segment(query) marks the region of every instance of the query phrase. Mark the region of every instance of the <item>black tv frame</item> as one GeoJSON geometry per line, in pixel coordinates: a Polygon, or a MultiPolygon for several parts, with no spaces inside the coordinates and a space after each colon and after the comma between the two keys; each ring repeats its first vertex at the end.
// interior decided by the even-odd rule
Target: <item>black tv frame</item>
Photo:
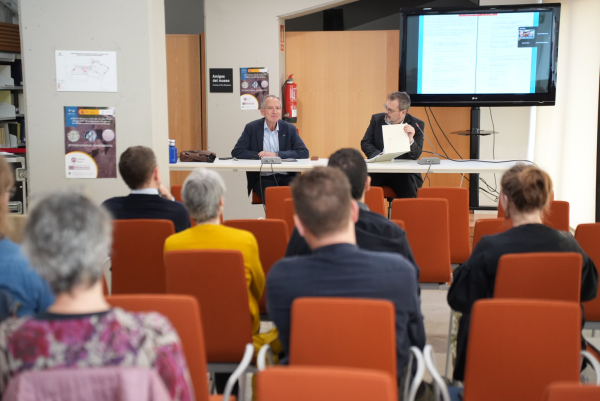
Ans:
{"type": "Polygon", "coordinates": [[[500,12],[522,12],[547,11],[552,10],[554,20],[552,36],[552,54],[549,75],[549,93],[505,94],[410,94],[412,106],[443,107],[455,107],[470,106],[474,107],[507,106],[550,106],[555,105],[558,56],[558,45],[561,3],[555,3],[541,4],[516,5],[468,7],[470,8],[458,7],[404,8],[400,8],[400,41],[401,45],[399,75],[399,91],[406,91],[406,31],[407,27],[406,20],[407,16],[449,14],[457,13],[466,14],[500,12]]]}

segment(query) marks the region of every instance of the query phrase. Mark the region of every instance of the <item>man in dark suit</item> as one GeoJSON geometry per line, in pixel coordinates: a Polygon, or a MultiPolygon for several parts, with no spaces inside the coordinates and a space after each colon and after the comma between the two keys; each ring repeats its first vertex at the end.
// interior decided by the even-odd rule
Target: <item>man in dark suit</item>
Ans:
{"type": "Polygon", "coordinates": [[[190,220],[188,212],[180,202],[176,202],[168,190],[162,185],[155,155],[152,149],[143,146],[129,147],[120,157],[118,169],[123,179],[131,190],[130,195],[123,197],[114,197],[107,200],[102,204],[111,212],[114,219],[118,220],[131,219],[163,219],[172,221],[177,232],[190,228],[190,220]]]}
{"type": "MultiPolygon", "coordinates": [[[[409,159],[416,160],[421,156],[424,140],[424,122],[407,113],[410,106],[410,96],[404,92],[393,92],[388,97],[387,101],[384,105],[385,112],[373,115],[368,128],[361,142],[361,149],[368,158],[372,158],[384,152],[384,145],[382,128],[383,124],[406,124],[404,130],[407,134],[411,143],[410,147],[411,151],[395,159],[409,159]]],[[[392,188],[398,198],[412,198],[416,197],[417,190],[422,186],[423,180],[420,173],[399,173],[395,174],[381,173],[372,173],[371,186],[388,186],[392,188]]]]}
{"type": "Polygon", "coordinates": [[[404,257],[395,253],[367,251],[356,246],[354,223],[358,218],[358,205],[351,197],[351,188],[347,177],[341,170],[331,167],[317,167],[296,178],[291,186],[295,210],[294,220],[299,232],[306,240],[312,250],[313,254],[280,259],[272,268],[267,278],[266,297],[268,312],[279,331],[279,338],[285,354],[289,354],[290,344],[291,310],[294,300],[303,297],[345,297],[390,300],[395,306],[397,370],[400,379],[406,371],[411,346],[424,347],[426,339],[418,292],[417,276],[413,265],[404,257]]]}
{"type": "MultiPolygon", "coordinates": [[[[263,99],[260,111],[264,118],[248,123],[231,153],[233,157],[240,159],[261,159],[265,157],[275,157],[297,159],[309,158],[309,152],[304,143],[298,134],[295,126],[280,119],[281,115],[281,100],[272,94],[263,99]]],[[[265,167],[263,173],[247,172],[248,186],[248,195],[252,190],[264,200],[264,190],[271,186],[288,186],[297,173],[278,172],[274,173],[265,167]]]]}
{"type": "MultiPolygon", "coordinates": [[[[399,253],[415,266],[418,278],[419,272],[406,236],[406,232],[397,225],[378,213],[371,212],[364,202],[365,193],[370,187],[370,178],[367,174],[367,166],[358,150],[347,148],[338,150],[329,157],[328,166],[340,168],[350,182],[352,198],[357,201],[359,209],[359,216],[355,226],[356,241],[359,248],[374,251],[381,251],[399,253]]],[[[288,244],[285,256],[307,255],[312,253],[310,248],[304,238],[299,233],[295,227],[288,244]]]]}

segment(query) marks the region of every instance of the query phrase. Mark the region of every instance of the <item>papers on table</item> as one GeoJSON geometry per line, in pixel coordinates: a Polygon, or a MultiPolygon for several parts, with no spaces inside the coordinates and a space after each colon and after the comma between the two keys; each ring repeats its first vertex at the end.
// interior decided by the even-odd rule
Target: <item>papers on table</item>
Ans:
{"type": "Polygon", "coordinates": [[[384,153],[373,158],[367,160],[367,163],[381,162],[390,161],[395,158],[404,154],[410,152],[410,143],[408,135],[404,130],[405,124],[396,124],[394,125],[383,125],[382,127],[384,146],[384,153]]]}

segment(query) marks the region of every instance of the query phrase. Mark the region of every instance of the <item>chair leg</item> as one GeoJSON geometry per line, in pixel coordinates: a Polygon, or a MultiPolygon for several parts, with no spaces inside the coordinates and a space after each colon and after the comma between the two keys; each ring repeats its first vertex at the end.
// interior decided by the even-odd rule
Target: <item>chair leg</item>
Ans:
{"type": "Polygon", "coordinates": [[[448,339],[447,352],[447,356],[445,370],[445,379],[450,382],[449,373],[451,358],[451,346],[452,342],[451,340],[453,328],[453,320],[454,322],[453,316],[454,314],[452,310],[450,312],[450,316],[449,327],[448,336],[447,341],[448,339]]]}

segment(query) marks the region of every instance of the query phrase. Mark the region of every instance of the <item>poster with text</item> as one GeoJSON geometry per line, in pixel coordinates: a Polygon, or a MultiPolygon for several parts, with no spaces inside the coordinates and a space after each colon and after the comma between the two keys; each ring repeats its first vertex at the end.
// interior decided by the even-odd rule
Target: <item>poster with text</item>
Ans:
{"type": "Polygon", "coordinates": [[[241,108],[243,110],[255,110],[259,109],[262,99],[269,95],[269,75],[267,67],[253,67],[251,68],[240,68],[240,86],[241,108]]]}
{"type": "Polygon", "coordinates": [[[116,150],[115,107],[78,107],[64,106],[65,118],[65,165],[67,178],[116,178],[117,165],[116,150]]]}
{"type": "Polygon", "coordinates": [[[81,92],[117,92],[117,56],[115,51],[79,51],[55,50],[56,76],[56,91],[81,92]]]}

